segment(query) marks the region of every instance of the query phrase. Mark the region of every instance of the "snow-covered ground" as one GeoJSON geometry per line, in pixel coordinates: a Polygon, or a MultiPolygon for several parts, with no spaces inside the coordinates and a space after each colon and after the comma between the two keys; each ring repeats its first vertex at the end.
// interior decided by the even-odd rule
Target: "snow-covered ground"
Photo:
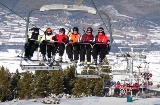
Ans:
{"type": "MultiPolygon", "coordinates": [[[[75,99],[76,98],[65,99],[61,99],[60,104],[61,105],[160,105],[160,98],[151,98],[143,99],[137,98],[133,98],[133,102],[127,102],[127,99],[126,98],[122,98],[106,97],[87,97],[83,98],[79,98],[75,99]]],[[[42,103],[41,102],[40,98],[39,101],[35,102],[32,101],[34,100],[20,100],[16,102],[12,101],[8,102],[0,103],[0,105],[45,105],[42,103]]]]}
{"type": "MultiPolygon", "coordinates": [[[[4,66],[5,68],[10,69],[8,70],[12,73],[14,73],[18,68],[19,72],[24,72],[24,70],[22,70],[20,66],[21,58],[16,56],[19,55],[21,51],[19,49],[19,52],[17,52],[13,49],[9,49],[8,52],[0,52],[0,66],[4,66]]],[[[35,60],[37,59],[37,54],[38,54],[36,50],[32,59],[35,60]]],[[[64,54],[63,58],[65,61],[69,61],[69,60],[66,54],[64,54]]],[[[22,59],[22,64],[24,64],[28,65],[29,64],[22,59]]],[[[61,68],[67,68],[65,67],[70,66],[65,64],[61,66],[63,67],[61,68]]],[[[41,54],[39,52],[39,60],[43,59],[42,58],[41,54]]],[[[35,63],[31,64],[29,65],[34,65],[35,63]]],[[[59,56],[56,56],[56,60],[58,57],[59,56]]],[[[40,63],[36,64],[37,65],[40,63]]]]}
{"type": "MultiPolygon", "coordinates": [[[[134,61],[134,68],[133,66],[134,71],[138,72],[139,71],[137,67],[138,66],[142,66],[142,69],[141,67],[140,72],[146,71],[147,73],[147,71],[151,72],[153,76],[151,80],[155,83],[153,84],[160,82],[159,80],[160,76],[160,70],[159,72],[160,67],[159,64],[160,64],[159,60],[160,62],[160,57],[155,54],[148,54],[147,57],[146,61],[150,64],[146,65],[146,64],[139,62],[141,61],[134,61]]],[[[3,66],[7,68],[8,68],[10,72],[15,72],[17,68],[20,71],[18,72],[23,72],[25,71],[21,70],[20,66],[20,62],[21,58],[15,57],[20,53],[18,52],[17,54],[15,50],[9,49],[8,52],[0,52],[0,66],[4,65],[3,66]]],[[[112,67],[112,69],[117,70],[124,70],[126,67],[127,62],[123,59],[116,59],[115,55],[113,55],[109,54],[111,55],[106,57],[109,59],[112,59],[112,63],[111,61],[110,64],[112,67]]],[[[128,77],[123,76],[119,75],[121,76],[115,76],[115,81],[126,78],[128,77]]],[[[67,54],[64,54],[63,58],[65,61],[69,61],[68,56],[67,58],[67,54]]],[[[37,55],[37,54],[35,51],[33,59],[36,59],[37,55]]],[[[66,68],[64,67],[69,66],[69,64],[65,64],[67,65],[62,65],[62,68],[66,68]]],[[[79,72],[81,71],[78,68],[79,72]]],[[[57,55],[56,58],[58,57],[57,55]]],[[[41,60],[41,57],[40,58],[41,60]]]]}

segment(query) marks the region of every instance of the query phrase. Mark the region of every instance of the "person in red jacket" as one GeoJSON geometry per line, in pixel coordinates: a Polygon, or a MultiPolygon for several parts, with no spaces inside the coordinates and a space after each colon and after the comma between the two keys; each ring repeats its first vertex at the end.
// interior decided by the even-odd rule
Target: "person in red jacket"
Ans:
{"type": "Polygon", "coordinates": [[[59,34],[57,34],[52,38],[55,42],[55,44],[53,45],[55,45],[52,52],[52,59],[55,60],[55,55],[57,51],[57,48],[59,52],[57,53],[59,53],[59,57],[58,61],[61,62],[62,62],[62,57],[64,53],[65,48],[65,44],[69,43],[68,42],[68,37],[69,36],[65,35],[65,29],[64,28],[60,28],[59,30],[59,34]]]}
{"type": "Polygon", "coordinates": [[[93,43],[93,41],[94,37],[92,33],[93,31],[94,30],[90,27],[88,27],[86,33],[82,36],[81,41],[82,45],[81,43],[80,57],[80,66],[84,65],[85,57],[85,53],[87,56],[87,64],[90,64],[91,60],[91,53],[92,49],[91,45],[87,44],[82,44],[85,43],[93,43]]]}
{"type": "Polygon", "coordinates": [[[97,62],[97,58],[99,52],[100,55],[99,60],[100,65],[102,62],[102,61],[105,57],[107,50],[107,46],[108,38],[105,33],[103,28],[101,26],[98,30],[98,34],[95,39],[95,43],[103,43],[101,44],[96,44],[93,49],[92,55],[93,55],[94,62],[93,62],[96,66],[97,62]]]}

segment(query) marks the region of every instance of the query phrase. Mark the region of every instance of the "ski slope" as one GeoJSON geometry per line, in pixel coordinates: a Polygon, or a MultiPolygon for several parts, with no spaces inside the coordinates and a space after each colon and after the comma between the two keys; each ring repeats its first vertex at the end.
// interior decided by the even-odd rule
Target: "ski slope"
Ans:
{"type": "MultiPolygon", "coordinates": [[[[11,73],[13,73],[18,69],[20,73],[25,72],[25,71],[20,68],[20,62],[21,58],[16,57],[19,53],[12,49],[9,49],[8,52],[0,52],[0,66],[2,66],[2,65],[6,68],[8,68],[11,73]]],[[[150,63],[149,66],[148,70],[146,71],[149,71],[153,75],[151,79],[151,80],[153,83],[154,87],[156,87],[156,85],[160,82],[159,78],[160,80],[160,67],[159,65],[160,57],[156,55],[152,54],[150,54],[146,55],[148,56],[146,60],[146,61],[150,63]]],[[[126,61],[121,60],[117,61],[115,60],[117,60],[115,56],[111,54],[106,56],[108,57],[106,58],[111,59],[112,57],[113,61],[108,63],[112,64],[114,63],[116,64],[112,65],[114,69],[121,70],[121,69],[124,70],[126,66],[126,61]]],[[[120,81],[125,79],[126,78],[130,78],[129,74],[128,76],[124,75],[116,75],[114,76],[113,77],[113,81],[120,81]]],[[[140,64],[138,61],[135,61],[134,64],[134,70],[138,72],[137,66],[140,64]]],[[[63,59],[64,60],[69,62],[69,60],[67,54],[64,54],[63,59]]],[[[62,65],[62,69],[64,69],[71,65],[69,64],[64,64],[62,65]]],[[[34,55],[33,59],[36,59],[37,57],[37,52],[35,52],[34,55]]],[[[81,68],[80,70],[78,66],[77,70],[79,70],[76,72],[80,73],[81,72],[81,68]]],[[[146,65],[142,64],[140,65],[143,67],[146,65]]],[[[42,59],[39,53],[40,58],[38,59],[42,59]]],[[[56,57],[57,59],[58,57],[58,53],[56,57]]],[[[144,71],[142,67],[141,71],[144,71]]]]}
{"type": "MultiPolygon", "coordinates": [[[[126,98],[122,98],[108,97],[85,97],[83,98],[72,98],[68,99],[64,98],[60,99],[60,105],[160,105],[160,99],[158,98],[149,98],[145,99],[137,98],[133,98],[133,102],[127,102],[127,99],[126,98]]],[[[0,103],[0,105],[47,105],[42,103],[41,104],[42,99],[37,99],[37,102],[32,102],[36,99],[31,99],[33,100],[19,100],[15,102],[13,101],[6,102],[0,103]]]]}

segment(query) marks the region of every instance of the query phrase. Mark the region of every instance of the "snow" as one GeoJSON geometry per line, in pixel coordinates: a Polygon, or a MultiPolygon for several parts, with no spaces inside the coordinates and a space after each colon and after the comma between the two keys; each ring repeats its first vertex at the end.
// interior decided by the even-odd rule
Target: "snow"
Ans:
{"type": "MultiPolygon", "coordinates": [[[[126,98],[122,98],[108,97],[84,97],[82,98],[71,98],[65,99],[67,98],[62,98],[60,102],[60,105],[160,105],[160,98],[149,98],[145,99],[137,98],[133,98],[133,102],[127,102],[127,99],[126,98]]],[[[0,105],[46,105],[42,103],[41,104],[40,99],[36,102],[33,102],[33,98],[32,100],[19,100],[16,102],[12,101],[8,102],[0,103],[0,105]]]]}
{"type": "Polygon", "coordinates": [[[0,66],[2,66],[3,64],[4,67],[9,69],[10,72],[15,72],[17,68],[19,71],[19,72],[23,72],[20,68],[19,63],[20,65],[20,58],[16,57],[18,54],[19,53],[15,53],[14,50],[10,50],[10,52],[0,52],[0,61],[1,59],[0,66]]]}

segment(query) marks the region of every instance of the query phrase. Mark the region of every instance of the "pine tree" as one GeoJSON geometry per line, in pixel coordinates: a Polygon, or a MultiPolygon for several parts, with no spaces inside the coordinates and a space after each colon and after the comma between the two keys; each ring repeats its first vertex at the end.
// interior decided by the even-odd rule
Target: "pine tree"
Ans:
{"type": "Polygon", "coordinates": [[[83,94],[86,94],[87,93],[86,84],[86,80],[82,78],[77,78],[74,85],[74,88],[72,89],[73,95],[77,95],[75,96],[79,97],[83,94]]]}
{"type": "Polygon", "coordinates": [[[0,69],[0,99],[2,102],[8,100],[10,100],[11,93],[10,89],[11,85],[10,78],[10,74],[8,69],[6,69],[2,66],[0,69]]]}
{"type": "Polygon", "coordinates": [[[63,79],[64,83],[64,88],[65,90],[63,91],[67,94],[72,94],[72,89],[74,88],[75,78],[76,80],[75,75],[75,67],[71,66],[69,69],[69,66],[66,70],[65,69],[63,73],[64,75],[64,81],[63,79]]]}
{"type": "Polygon", "coordinates": [[[64,78],[63,71],[52,71],[51,70],[50,75],[49,87],[52,94],[56,94],[56,95],[60,94],[64,92],[64,80],[63,82],[64,78]]]}
{"type": "Polygon", "coordinates": [[[32,73],[31,73],[27,71],[27,73],[26,71],[20,79],[18,83],[18,88],[19,88],[18,92],[18,96],[22,99],[25,99],[23,98],[28,99],[32,97],[32,89],[33,91],[32,84],[33,82],[32,73]]]}
{"type": "Polygon", "coordinates": [[[11,82],[11,89],[13,98],[17,98],[18,92],[18,83],[20,79],[20,75],[18,69],[17,69],[15,74],[12,75],[11,82]]]}
{"type": "Polygon", "coordinates": [[[97,81],[97,79],[86,79],[86,87],[87,91],[86,95],[89,96],[91,95],[92,96],[96,95],[94,93],[94,91],[95,85],[97,81]]]}
{"type": "Polygon", "coordinates": [[[33,92],[35,97],[44,97],[48,96],[50,92],[49,89],[49,78],[50,80],[49,72],[47,71],[36,71],[35,74],[33,85],[34,89],[33,92]]]}
{"type": "Polygon", "coordinates": [[[103,80],[101,79],[97,81],[94,89],[94,92],[96,96],[103,96],[103,80]]]}

